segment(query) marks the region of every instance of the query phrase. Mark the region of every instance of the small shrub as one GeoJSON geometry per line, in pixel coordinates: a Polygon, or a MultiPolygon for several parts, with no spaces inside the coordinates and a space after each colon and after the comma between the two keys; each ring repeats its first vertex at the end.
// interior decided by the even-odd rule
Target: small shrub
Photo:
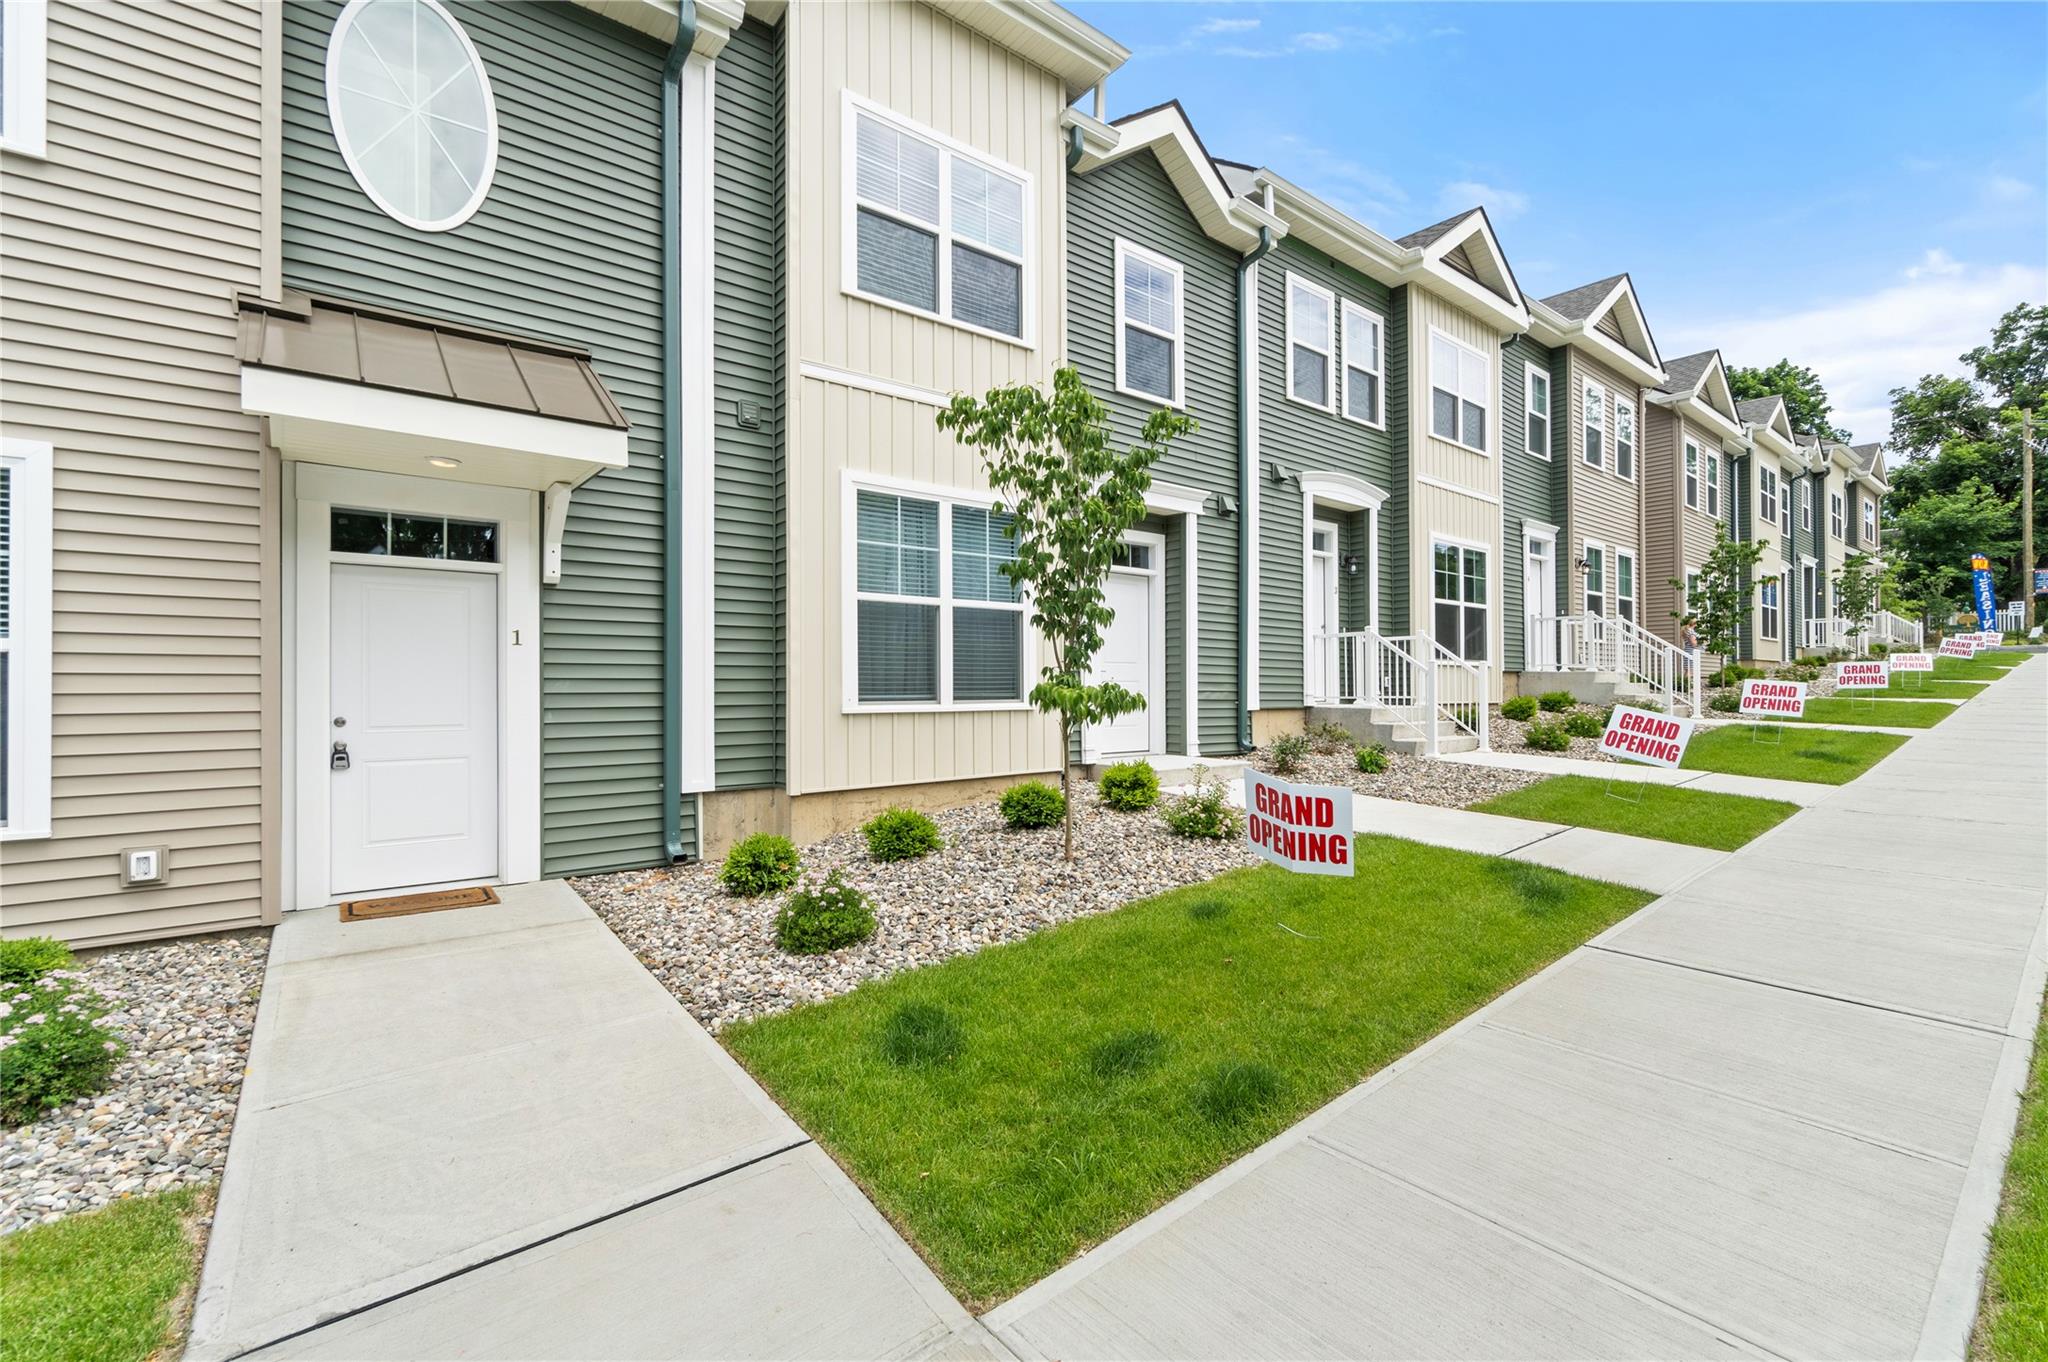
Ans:
{"type": "Polygon", "coordinates": [[[1113,765],[1105,770],[1099,783],[1101,802],[1111,809],[1121,811],[1140,811],[1151,807],[1157,802],[1159,794],[1159,779],[1154,769],[1147,761],[1137,760],[1113,765]]]}
{"type": "Polygon", "coordinates": [[[10,1128],[31,1122],[48,1111],[101,1090],[126,1048],[103,1019],[108,1005],[68,970],[49,970],[32,982],[12,983],[0,994],[0,1124],[10,1128]]]}
{"type": "Polygon", "coordinates": [[[867,897],[845,882],[836,868],[821,881],[814,879],[797,887],[778,911],[774,926],[777,945],[785,952],[798,955],[826,953],[867,940],[875,931],[876,919],[867,897]]]}
{"type": "Polygon", "coordinates": [[[1182,837],[1221,840],[1235,835],[1242,828],[1242,813],[1228,802],[1223,783],[1198,776],[1196,783],[1185,794],[1166,802],[1161,811],[1162,817],[1171,831],[1182,837]]]}
{"type": "Polygon", "coordinates": [[[1564,719],[1564,728],[1569,736],[1575,738],[1600,738],[1606,730],[1608,716],[1605,711],[1575,710],[1564,719]]]}
{"type": "Polygon", "coordinates": [[[1710,696],[1707,701],[1708,710],[1718,713],[1734,714],[1739,712],[1740,698],[1738,692],[1726,691],[1710,696]]]}
{"type": "Polygon", "coordinates": [[[1738,686],[1744,680],[1760,677],[1764,674],[1760,668],[1733,664],[1726,664],[1718,670],[1707,675],[1702,684],[1711,688],[1738,686]]]}
{"type": "Polygon", "coordinates": [[[1556,713],[1571,709],[1576,703],[1575,697],[1568,691],[1558,690],[1541,694],[1538,698],[1539,707],[1545,712],[1556,713]]]}
{"type": "Polygon", "coordinates": [[[1216,1125],[1236,1124],[1272,1105],[1281,1094],[1282,1084],[1277,1072],[1265,1064],[1242,1061],[1229,1061],[1211,1067],[1198,1084],[1193,1099],[1197,1111],[1216,1125]]]}
{"type": "Polygon", "coordinates": [[[1388,755],[1384,745],[1376,743],[1369,746],[1358,747],[1355,751],[1354,758],[1356,767],[1359,772],[1367,774],[1380,774],[1385,773],[1389,765],[1388,755]]]}
{"type": "Polygon", "coordinates": [[[881,1051],[888,1061],[901,1067],[926,1067],[952,1061],[964,1050],[965,1036],[957,1020],[943,1008],[930,1003],[910,1003],[899,1006],[886,1020],[881,1037],[881,1051]]]}
{"type": "Polygon", "coordinates": [[[1089,1055],[1089,1069],[1099,1079],[1117,1079],[1137,1076],[1156,1067],[1164,1055],[1167,1041],[1159,1032],[1147,1029],[1123,1031],[1108,1038],[1092,1048],[1089,1055]]]}
{"type": "Polygon", "coordinates": [[[862,828],[870,856],[877,860],[890,862],[919,858],[939,848],[942,841],[937,826],[925,814],[906,808],[891,808],[878,815],[862,828]]]}
{"type": "Polygon", "coordinates": [[[1528,724],[1524,730],[1523,737],[1525,745],[1534,750],[1548,752],[1560,752],[1568,750],[1570,745],[1570,736],[1562,725],[1554,722],[1537,721],[1528,724]]]}
{"type": "Polygon", "coordinates": [[[1271,749],[1271,761],[1274,772],[1284,775],[1295,773],[1311,750],[1310,740],[1306,734],[1289,734],[1275,740],[1271,749]]]}
{"type": "Polygon", "coordinates": [[[1526,721],[1534,717],[1538,711],[1538,702],[1535,696],[1520,695],[1507,699],[1500,709],[1505,718],[1518,721],[1526,721]]]}
{"type": "Polygon", "coordinates": [[[763,833],[749,836],[730,849],[718,877],[728,890],[737,895],[751,897],[782,890],[795,882],[799,871],[799,857],[794,845],[785,837],[763,833]]]}
{"type": "Polygon", "coordinates": [[[1014,830],[1051,827],[1061,822],[1065,812],[1065,798],[1058,789],[1042,781],[1028,781],[1007,789],[1000,798],[999,810],[1007,826],[1014,830]]]}
{"type": "Polygon", "coordinates": [[[1355,742],[1349,731],[1340,722],[1326,721],[1313,727],[1309,732],[1315,750],[1325,754],[1339,753],[1355,742]]]}
{"type": "Polygon", "coordinates": [[[0,940],[0,984],[19,986],[30,984],[53,971],[68,968],[73,960],[72,952],[63,942],[47,937],[0,940]]]}
{"type": "Polygon", "coordinates": [[[1889,651],[1889,646],[1881,642],[1873,642],[1868,645],[1868,652],[1873,657],[1885,657],[1889,651]]]}

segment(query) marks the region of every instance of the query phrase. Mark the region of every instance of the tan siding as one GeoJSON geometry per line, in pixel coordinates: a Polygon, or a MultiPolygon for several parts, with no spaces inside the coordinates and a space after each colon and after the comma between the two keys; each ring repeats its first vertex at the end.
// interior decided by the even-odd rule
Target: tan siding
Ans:
{"type": "MultiPolygon", "coordinates": [[[[1568,401],[1569,546],[1572,559],[1579,559],[1588,539],[1604,544],[1609,552],[1609,592],[1612,596],[1615,572],[1611,555],[1617,551],[1634,555],[1638,622],[1654,625],[1647,585],[1649,573],[1642,523],[1643,479],[1646,475],[1645,416],[1641,390],[1623,375],[1574,348],[1567,351],[1568,401]],[[1633,404],[1637,413],[1636,477],[1624,480],[1614,472],[1614,406],[1617,396],[1633,404]],[[1585,464],[1584,396],[1587,382],[1598,384],[1604,395],[1602,466],[1595,468],[1585,464]]],[[[1575,569],[1570,611],[1584,610],[1584,579],[1575,569]]]]}
{"type": "Polygon", "coordinates": [[[1659,633],[1671,637],[1671,613],[1676,609],[1677,595],[1669,581],[1678,574],[1679,554],[1678,542],[1683,483],[1679,437],[1680,421],[1668,408],[1646,405],[1644,416],[1644,521],[1646,622],[1659,633]]]}
{"type": "Polygon", "coordinates": [[[240,412],[233,295],[262,290],[263,17],[257,4],[230,0],[183,6],[55,0],[49,12],[48,159],[8,158],[0,282],[7,434],[53,445],[53,836],[7,844],[1,875],[9,936],[44,931],[86,944],[247,925],[264,917],[266,892],[264,720],[276,683],[262,628],[263,455],[257,423],[240,412]],[[171,883],[158,889],[119,890],[116,857],[122,847],[167,844],[171,883]]]}
{"type": "Polygon", "coordinates": [[[802,376],[808,363],[941,394],[1020,382],[1049,382],[1064,336],[1064,163],[1058,118],[1065,101],[1058,78],[913,0],[863,0],[860,4],[792,6],[786,18],[791,75],[789,219],[792,393],[788,438],[790,624],[798,636],[823,637],[813,665],[791,669],[788,789],[801,793],[1048,771],[1058,765],[1057,731],[1046,718],[1027,712],[851,715],[842,714],[840,524],[844,469],[853,468],[946,487],[985,488],[978,457],[937,432],[931,404],[802,376]],[[1026,300],[1031,346],[1006,342],[851,296],[842,290],[842,115],[846,90],[1031,176],[1032,213],[1026,300]]]}

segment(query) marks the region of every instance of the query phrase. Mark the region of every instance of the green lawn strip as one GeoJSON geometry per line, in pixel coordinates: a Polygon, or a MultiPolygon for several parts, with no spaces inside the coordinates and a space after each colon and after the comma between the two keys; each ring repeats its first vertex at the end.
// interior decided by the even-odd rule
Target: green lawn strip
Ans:
{"type": "Polygon", "coordinates": [[[14,1233],[0,1240],[0,1360],[7,1362],[56,1362],[73,1359],[114,1362],[146,1358],[172,1347],[173,1307],[195,1280],[200,1252],[189,1223],[203,1211],[208,1192],[190,1189],[120,1201],[106,1208],[14,1233]]]}
{"type": "Polygon", "coordinates": [[[1909,740],[1901,735],[1789,727],[1774,728],[1745,725],[1696,730],[1682,762],[1683,769],[1824,784],[1845,784],[1909,740]]]}
{"type": "Polygon", "coordinates": [[[1556,777],[1468,806],[1475,811],[1725,850],[1738,848],[1799,810],[1797,805],[1786,802],[1630,781],[1573,775],[1556,777]]]}
{"type": "Polygon", "coordinates": [[[2048,1357],[2048,1013],[2037,1027],[2030,1080],[2025,1092],[2006,1175],[1999,1213],[1992,1229],[1984,1292],[1969,1355],[1980,1362],[2019,1362],[2048,1357]]]}
{"type": "Polygon", "coordinates": [[[1960,680],[1930,678],[1926,673],[1914,674],[1893,674],[1886,689],[1837,691],[1838,698],[1935,699],[1970,700],[1984,693],[1985,683],[1960,680]]]}
{"type": "Polygon", "coordinates": [[[824,1147],[841,1161],[971,1309],[986,1310],[1157,1207],[1648,901],[1650,895],[1525,864],[1380,837],[1357,839],[1356,878],[1311,877],[1260,866],[869,985],[839,999],[727,1029],[722,1040],[824,1147]]]}
{"type": "Polygon", "coordinates": [[[1786,719],[1786,723],[1822,723],[1910,728],[1931,728],[1958,710],[1958,706],[1938,702],[1885,699],[1866,703],[1842,696],[1807,699],[1802,719],[1786,719]]]}
{"type": "Polygon", "coordinates": [[[1980,654],[1972,658],[1935,656],[1932,676],[1939,680],[1961,680],[1994,681],[2004,678],[2014,666],[2025,660],[2026,654],[1980,654]]]}

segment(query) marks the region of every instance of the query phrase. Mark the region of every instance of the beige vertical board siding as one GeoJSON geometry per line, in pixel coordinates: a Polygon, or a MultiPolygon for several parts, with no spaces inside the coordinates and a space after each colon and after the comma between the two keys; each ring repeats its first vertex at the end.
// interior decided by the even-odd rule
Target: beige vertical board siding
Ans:
{"type": "MultiPolygon", "coordinates": [[[[1610,598],[1616,581],[1612,553],[1617,550],[1635,555],[1637,622],[1650,622],[1650,598],[1646,588],[1648,562],[1643,531],[1643,480],[1647,477],[1645,403],[1635,382],[1573,347],[1568,352],[1568,429],[1570,553],[1574,560],[1583,557],[1587,539],[1607,546],[1610,598]],[[1633,404],[1637,412],[1635,478],[1623,479],[1614,472],[1614,403],[1617,393],[1633,404]],[[1584,463],[1585,430],[1583,412],[1585,386],[1589,381],[1602,388],[1604,409],[1602,463],[1598,469],[1584,463]]],[[[1584,578],[1574,570],[1577,587],[1570,609],[1584,610],[1584,578]]]]}
{"type": "Polygon", "coordinates": [[[1049,771],[1058,765],[1058,730],[1044,717],[1028,711],[842,714],[842,590],[842,473],[848,468],[949,487],[986,488],[978,456],[937,431],[931,403],[804,376],[805,365],[821,365],[932,393],[981,392],[1000,383],[1049,382],[1064,337],[1064,161],[1058,119],[1065,103],[1059,79],[914,0],[792,6],[787,13],[790,71],[790,274],[794,403],[789,414],[789,606],[792,637],[815,641],[790,668],[789,789],[792,794],[1049,771]],[[851,296],[842,290],[842,115],[846,90],[1031,176],[1032,234],[1025,301],[1031,345],[1006,342],[851,296]]]}
{"type": "Polygon", "coordinates": [[[1645,618],[1658,633],[1668,636],[1670,632],[1660,622],[1668,622],[1677,606],[1678,593],[1669,583],[1679,570],[1679,524],[1683,495],[1682,449],[1679,440],[1680,419],[1668,408],[1646,405],[1643,421],[1644,454],[1642,472],[1644,482],[1645,618]]]}
{"type": "Polygon", "coordinates": [[[1409,431],[1411,512],[1410,519],[1410,617],[1419,633],[1433,625],[1432,543],[1438,535],[1484,546],[1488,551],[1489,657],[1494,700],[1500,699],[1502,684],[1502,522],[1500,464],[1502,342],[1506,334],[1421,288],[1405,290],[1409,301],[1410,371],[1409,431]],[[1489,453],[1482,455],[1432,435],[1430,428],[1430,331],[1439,331],[1485,354],[1490,360],[1493,409],[1489,417],[1489,453]],[[1450,487],[1422,481],[1425,476],[1450,487]]]}
{"type": "Polygon", "coordinates": [[[227,0],[191,5],[51,2],[48,20],[48,159],[6,157],[0,271],[1,374],[6,434],[53,445],[53,836],[4,844],[0,869],[6,935],[50,934],[87,945],[256,924],[273,903],[264,829],[266,723],[275,723],[274,642],[263,635],[272,602],[264,571],[276,544],[275,510],[257,422],[240,411],[234,294],[264,288],[264,17],[257,4],[227,0]],[[159,888],[119,889],[120,848],[168,845],[169,884],[159,888]]]}

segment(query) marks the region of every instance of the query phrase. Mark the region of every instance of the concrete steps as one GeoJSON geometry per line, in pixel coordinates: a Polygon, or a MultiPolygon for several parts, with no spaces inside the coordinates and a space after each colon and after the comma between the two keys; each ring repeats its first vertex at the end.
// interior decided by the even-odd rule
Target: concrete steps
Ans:
{"type": "MultiPolygon", "coordinates": [[[[1390,752],[1413,756],[1426,754],[1428,745],[1422,723],[1411,711],[1382,707],[1340,706],[1310,706],[1306,712],[1306,723],[1312,728],[1329,722],[1340,726],[1361,746],[1380,744],[1390,752]]],[[[1438,749],[1440,753],[1458,753],[1478,750],[1478,740],[1447,720],[1438,719],[1438,749]]]]}

